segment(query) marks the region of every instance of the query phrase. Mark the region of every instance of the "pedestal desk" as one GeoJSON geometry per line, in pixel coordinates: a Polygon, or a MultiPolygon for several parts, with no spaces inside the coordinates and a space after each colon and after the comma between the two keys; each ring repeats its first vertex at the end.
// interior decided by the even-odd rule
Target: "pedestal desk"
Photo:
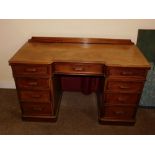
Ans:
{"type": "Polygon", "coordinates": [[[137,108],[148,70],[150,66],[148,62],[136,46],[130,40],[124,39],[114,39],[92,38],[79,38],[45,37],[33,37],[21,47],[9,61],[12,68],[13,76],[15,80],[16,87],[22,113],[22,119],[30,121],[56,121],[57,119],[62,94],[61,81],[61,76],[66,76],[97,77],[99,81],[96,92],[98,107],[98,118],[100,123],[105,124],[116,124],[133,125],[135,122],[137,108]]]}

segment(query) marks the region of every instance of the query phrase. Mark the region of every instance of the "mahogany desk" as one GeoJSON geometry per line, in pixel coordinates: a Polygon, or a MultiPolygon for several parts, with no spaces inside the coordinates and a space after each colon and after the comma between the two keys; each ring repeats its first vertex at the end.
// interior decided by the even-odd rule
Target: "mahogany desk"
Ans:
{"type": "Polygon", "coordinates": [[[22,119],[32,121],[56,121],[57,119],[62,93],[61,82],[61,75],[72,76],[78,76],[99,77],[99,84],[96,91],[98,104],[98,116],[99,122],[105,124],[109,123],[116,124],[127,124],[132,125],[135,123],[136,113],[139,101],[148,70],[150,66],[147,60],[135,45],[130,40],[114,39],[88,38],[67,38],[45,37],[32,37],[29,41],[25,43],[13,57],[8,61],[11,66],[17,90],[18,98],[20,103],[22,114],[22,119]]]}

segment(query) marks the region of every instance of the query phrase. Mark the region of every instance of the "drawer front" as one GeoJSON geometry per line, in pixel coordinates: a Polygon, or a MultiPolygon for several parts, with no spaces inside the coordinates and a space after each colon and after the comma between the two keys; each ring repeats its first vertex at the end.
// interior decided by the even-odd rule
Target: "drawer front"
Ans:
{"type": "Polygon", "coordinates": [[[123,67],[110,67],[112,68],[108,68],[108,75],[113,76],[138,76],[145,77],[147,74],[147,70],[143,68],[137,68],[123,67]]]}
{"type": "Polygon", "coordinates": [[[21,104],[23,115],[30,115],[32,116],[35,115],[33,116],[37,115],[35,116],[40,115],[52,115],[52,105],[49,103],[36,103],[26,102],[25,104],[25,102],[21,104]]]}
{"type": "Polygon", "coordinates": [[[56,62],[58,63],[54,63],[54,72],[60,74],[58,73],[62,74],[60,73],[64,74],[62,73],[69,74],[91,74],[89,75],[94,74],[103,74],[103,65],[99,64],[82,63],[70,63],[60,62],[56,62]]]}
{"type": "Polygon", "coordinates": [[[105,106],[104,109],[105,107],[104,112],[104,116],[105,118],[116,119],[123,119],[121,120],[128,119],[133,119],[135,115],[136,109],[135,107],[125,106],[105,106]]]}
{"type": "Polygon", "coordinates": [[[126,105],[137,105],[138,102],[140,98],[140,95],[139,94],[135,94],[129,93],[131,94],[123,93],[106,93],[104,96],[104,101],[106,105],[115,105],[119,104],[126,105]]]}
{"type": "Polygon", "coordinates": [[[50,93],[47,91],[31,91],[21,90],[20,93],[20,100],[24,102],[50,102],[50,93]]]}
{"type": "Polygon", "coordinates": [[[116,91],[123,92],[141,92],[143,88],[144,83],[143,82],[139,82],[127,81],[129,82],[123,81],[108,81],[107,83],[106,90],[109,91],[114,91],[118,92],[116,91]]]}
{"type": "Polygon", "coordinates": [[[50,71],[50,67],[46,65],[14,65],[16,66],[12,66],[13,71],[14,75],[49,75],[50,71]]]}
{"type": "Polygon", "coordinates": [[[49,89],[50,87],[50,80],[48,79],[34,78],[16,78],[17,87],[23,89],[49,89]]]}

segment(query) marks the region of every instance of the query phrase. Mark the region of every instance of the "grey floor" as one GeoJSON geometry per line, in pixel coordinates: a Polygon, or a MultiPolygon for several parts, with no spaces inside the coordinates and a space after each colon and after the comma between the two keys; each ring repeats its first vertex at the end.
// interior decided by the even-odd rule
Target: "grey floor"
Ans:
{"type": "Polygon", "coordinates": [[[149,109],[139,108],[137,115],[137,121],[135,126],[123,126],[101,125],[99,124],[97,118],[97,109],[95,93],[87,96],[79,92],[64,92],[60,108],[58,120],[56,123],[34,122],[25,122],[21,120],[21,114],[20,109],[17,98],[16,91],[13,89],[0,89],[0,133],[1,135],[5,134],[9,135],[13,134],[18,135],[16,134],[28,135],[26,134],[32,135],[36,134],[37,135],[76,135],[106,135],[104,134],[113,135],[124,135],[133,134],[131,135],[139,134],[143,135],[144,134],[155,134],[155,109],[149,109]]]}

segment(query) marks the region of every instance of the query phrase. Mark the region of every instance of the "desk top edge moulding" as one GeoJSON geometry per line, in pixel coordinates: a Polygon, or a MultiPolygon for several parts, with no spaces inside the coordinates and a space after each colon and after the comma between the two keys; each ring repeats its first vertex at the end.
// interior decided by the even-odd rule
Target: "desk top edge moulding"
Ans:
{"type": "Polygon", "coordinates": [[[136,113],[141,94],[148,70],[150,69],[150,65],[145,57],[133,42],[128,39],[115,39],[93,38],[46,37],[32,37],[21,47],[9,61],[12,68],[12,71],[16,86],[18,98],[22,113],[22,119],[28,121],[56,121],[58,117],[58,113],[62,95],[61,80],[61,75],[70,76],[81,76],[100,77],[96,92],[97,96],[98,110],[98,119],[101,124],[114,124],[133,125],[136,120],[136,113]]]}

